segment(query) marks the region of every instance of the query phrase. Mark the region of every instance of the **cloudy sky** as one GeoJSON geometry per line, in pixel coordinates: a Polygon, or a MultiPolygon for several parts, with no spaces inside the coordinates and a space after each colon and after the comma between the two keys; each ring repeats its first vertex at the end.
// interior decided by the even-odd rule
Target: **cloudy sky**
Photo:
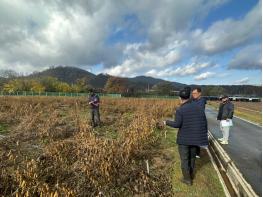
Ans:
{"type": "Polygon", "coordinates": [[[141,75],[145,75],[190,84],[261,84],[261,71],[262,64],[261,49],[261,12],[262,2],[255,0],[247,0],[243,1],[235,0],[142,0],[72,0],[0,0],[0,69],[12,69],[21,73],[27,73],[43,70],[51,66],[61,65],[74,66],[96,73],[107,73],[112,75],[129,77],[141,75]]]}

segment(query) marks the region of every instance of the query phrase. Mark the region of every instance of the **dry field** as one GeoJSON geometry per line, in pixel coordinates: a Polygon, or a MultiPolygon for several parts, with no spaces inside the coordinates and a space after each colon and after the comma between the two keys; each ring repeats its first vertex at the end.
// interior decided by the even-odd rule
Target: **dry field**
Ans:
{"type": "Polygon", "coordinates": [[[102,98],[101,111],[102,125],[94,129],[90,126],[89,109],[85,98],[32,97],[0,97],[0,196],[104,196],[223,196],[223,191],[218,178],[206,152],[202,151],[202,159],[197,161],[197,170],[196,179],[192,187],[187,187],[179,182],[181,176],[179,155],[175,144],[177,129],[160,128],[156,126],[159,121],[166,117],[172,118],[178,102],[177,100],[118,99],[102,98]],[[149,174],[146,167],[147,160],[149,164],[149,174]]]}

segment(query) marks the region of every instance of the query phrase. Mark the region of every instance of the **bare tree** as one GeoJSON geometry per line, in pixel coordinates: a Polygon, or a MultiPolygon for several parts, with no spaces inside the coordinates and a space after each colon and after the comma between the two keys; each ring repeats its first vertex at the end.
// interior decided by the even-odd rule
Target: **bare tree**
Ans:
{"type": "Polygon", "coordinates": [[[16,71],[9,69],[1,69],[0,72],[0,77],[4,78],[11,79],[18,77],[19,77],[19,73],[16,72],[16,71]]]}

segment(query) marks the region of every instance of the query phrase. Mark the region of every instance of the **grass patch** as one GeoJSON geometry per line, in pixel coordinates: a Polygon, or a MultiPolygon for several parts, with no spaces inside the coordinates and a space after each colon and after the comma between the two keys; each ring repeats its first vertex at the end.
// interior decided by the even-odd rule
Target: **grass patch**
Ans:
{"type": "Polygon", "coordinates": [[[9,132],[8,127],[8,125],[3,123],[0,123],[0,134],[3,134],[1,135],[6,134],[9,132]]]}
{"type": "Polygon", "coordinates": [[[252,112],[248,113],[244,111],[242,111],[236,110],[235,113],[236,116],[240,117],[253,122],[260,124],[262,124],[262,118],[261,114],[257,114],[252,112]]]}
{"type": "Polygon", "coordinates": [[[97,127],[96,127],[94,131],[97,135],[102,137],[102,136],[109,139],[117,139],[118,137],[118,133],[117,129],[113,127],[103,126],[99,126],[97,127]]]}
{"type": "Polygon", "coordinates": [[[167,136],[165,140],[164,136],[161,141],[162,150],[168,152],[172,155],[172,164],[168,172],[170,175],[172,182],[172,189],[175,196],[200,196],[205,197],[216,196],[220,197],[225,195],[221,184],[217,174],[211,162],[206,150],[201,150],[201,159],[196,159],[196,176],[192,186],[188,186],[180,182],[182,176],[181,171],[181,167],[180,158],[176,141],[177,129],[166,128],[167,132],[167,136]]]}

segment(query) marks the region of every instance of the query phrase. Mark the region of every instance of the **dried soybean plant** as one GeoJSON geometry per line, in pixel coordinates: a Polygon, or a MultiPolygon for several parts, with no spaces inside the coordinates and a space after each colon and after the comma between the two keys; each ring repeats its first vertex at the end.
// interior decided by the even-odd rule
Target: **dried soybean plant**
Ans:
{"type": "Polygon", "coordinates": [[[0,100],[0,121],[12,123],[6,116],[16,119],[15,128],[6,142],[0,141],[0,156],[2,160],[0,179],[0,195],[9,196],[97,196],[101,195],[110,196],[119,196],[137,194],[160,195],[169,195],[169,181],[167,177],[148,174],[145,165],[145,160],[158,138],[156,134],[156,123],[163,117],[172,114],[177,102],[170,100],[123,99],[102,99],[101,111],[104,123],[101,128],[92,128],[89,123],[87,102],[85,98],[45,98],[41,97],[29,98],[19,98],[15,97],[0,100]],[[117,130],[117,137],[113,138],[103,135],[104,130],[110,129],[117,130]],[[20,144],[11,144],[21,140],[20,144]]]}

